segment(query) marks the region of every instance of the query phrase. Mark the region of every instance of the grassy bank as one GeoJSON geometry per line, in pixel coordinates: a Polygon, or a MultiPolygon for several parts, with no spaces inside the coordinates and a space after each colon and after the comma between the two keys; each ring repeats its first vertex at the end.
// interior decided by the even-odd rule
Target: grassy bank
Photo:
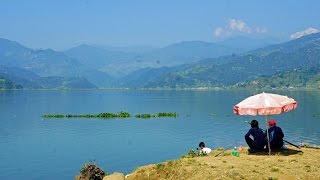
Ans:
{"type": "Polygon", "coordinates": [[[186,156],[176,160],[167,161],[162,163],[154,164],[140,167],[130,174],[127,179],[131,180],[158,179],[270,179],[320,179],[320,149],[306,148],[299,149],[289,146],[290,150],[282,152],[273,152],[271,156],[264,152],[260,153],[248,154],[246,147],[240,152],[240,157],[231,156],[231,151],[226,151],[219,156],[214,156],[222,152],[222,150],[215,150],[206,156],[196,157],[186,156]]]}

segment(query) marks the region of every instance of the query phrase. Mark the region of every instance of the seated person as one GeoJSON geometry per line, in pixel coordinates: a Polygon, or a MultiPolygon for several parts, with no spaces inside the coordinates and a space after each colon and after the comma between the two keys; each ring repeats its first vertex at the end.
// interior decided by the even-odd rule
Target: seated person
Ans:
{"type": "Polygon", "coordinates": [[[211,151],[211,149],[207,147],[206,147],[204,142],[200,142],[199,145],[199,147],[200,153],[207,154],[209,154],[211,151]]]}
{"type": "Polygon", "coordinates": [[[246,142],[250,148],[249,151],[262,150],[264,149],[265,143],[265,135],[262,130],[262,129],[259,128],[259,124],[257,120],[252,120],[250,124],[251,125],[251,129],[245,134],[245,138],[246,142]],[[250,134],[253,138],[253,139],[250,138],[250,134]]]}
{"type": "MultiPolygon", "coordinates": [[[[268,128],[269,136],[270,148],[273,149],[278,149],[282,148],[284,143],[283,140],[284,135],[282,129],[280,127],[276,126],[276,121],[274,120],[270,120],[269,123],[269,130],[268,128]]],[[[267,131],[265,133],[267,136],[267,131]]],[[[268,144],[267,145],[268,147],[268,144]]]]}

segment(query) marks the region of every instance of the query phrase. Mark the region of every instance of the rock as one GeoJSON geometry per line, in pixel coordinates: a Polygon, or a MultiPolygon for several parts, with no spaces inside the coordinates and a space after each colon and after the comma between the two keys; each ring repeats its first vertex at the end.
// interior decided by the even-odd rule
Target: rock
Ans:
{"type": "Polygon", "coordinates": [[[109,175],[104,177],[103,180],[124,180],[125,179],[125,175],[121,173],[115,172],[109,175]]]}

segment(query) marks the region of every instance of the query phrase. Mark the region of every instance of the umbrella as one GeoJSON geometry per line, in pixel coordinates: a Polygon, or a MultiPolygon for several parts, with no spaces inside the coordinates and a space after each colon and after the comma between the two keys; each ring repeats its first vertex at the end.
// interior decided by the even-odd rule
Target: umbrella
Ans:
{"type": "MultiPolygon", "coordinates": [[[[265,92],[249,97],[239,103],[235,105],[233,109],[235,114],[240,115],[250,115],[254,116],[259,115],[265,115],[266,125],[268,126],[267,123],[267,116],[270,115],[280,114],[286,112],[293,110],[297,107],[297,102],[293,99],[286,96],[276,94],[268,93],[263,93],[265,92]]],[[[269,152],[269,156],[271,153],[269,138],[268,127],[267,128],[267,136],[269,152]]]]}

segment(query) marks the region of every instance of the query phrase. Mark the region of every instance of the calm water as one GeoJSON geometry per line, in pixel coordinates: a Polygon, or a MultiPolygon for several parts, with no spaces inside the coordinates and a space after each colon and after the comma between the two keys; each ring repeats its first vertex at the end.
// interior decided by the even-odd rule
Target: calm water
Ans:
{"type": "MultiPolygon", "coordinates": [[[[120,171],[128,174],[138,166],[177,158],[191,149],[195,149],[200,141],[204,141],[210,148],[227,147],[235,144],[244,145],[243,136],[250,127],[243,121],[257,118],[264,129],[264,117],[238,116],[233,115],[232,109],[233,105],[250,95],[257,93],[245,91],[237,92],[221,91],[97,91],[0,91],[0,179],[73,179],[84,163],[95,160],[100,167],[108,172],[120,171]],[[118,112],[126,111],[132,114],[164,112],[178,112],[180,116],[176,118],[167,118],[143,120],[134,118],[105,120],[93,119],[42,119],[41,115],[48,113],[67,114],[90,114],[104,112],[118,112]]],[[[286,140],[296,143],[304,142],[316,144],[320,144],[320,118],[311,116],[316,113],[320,113],[320,92],[292,92],[282,91],[278,94],[285,94],[297,100],[299,104],[295,111],[272,117],[278,120],[278,125],[283,128],[286,140]]]]}

